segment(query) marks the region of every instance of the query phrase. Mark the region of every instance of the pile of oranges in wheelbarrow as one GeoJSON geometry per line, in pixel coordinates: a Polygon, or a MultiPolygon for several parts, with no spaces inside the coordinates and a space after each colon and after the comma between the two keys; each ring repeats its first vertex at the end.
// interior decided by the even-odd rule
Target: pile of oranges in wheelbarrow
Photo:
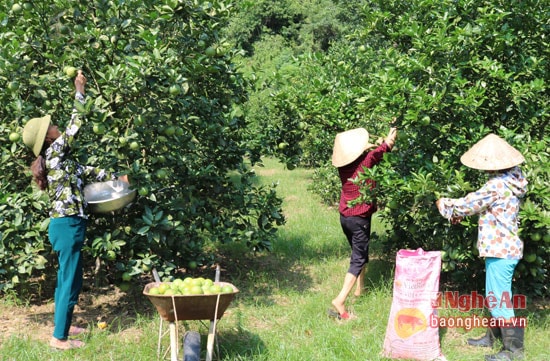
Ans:
{"type": "Polygon", "coordinates": [[[222,284],[219,282],[215,282],[211,279],[200,277],[195,278],[187,277],[185,279],[177,278],[170,282],[162,282],[149,288],[147,293],[150,295],[164,295],[168,296],[177,295],[207,295],[231,293],[236,292],[233,286],[229,284],[222,284]]]}

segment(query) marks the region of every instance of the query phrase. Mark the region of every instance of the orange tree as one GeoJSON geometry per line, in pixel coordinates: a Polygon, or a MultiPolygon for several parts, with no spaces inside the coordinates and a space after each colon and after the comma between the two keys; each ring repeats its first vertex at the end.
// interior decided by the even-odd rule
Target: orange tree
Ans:
{"type": "Polygon", "coordinates": [[[550,179],[549,145],[548,48],[542,40],[548,38],[548,9],[536,1],[517,2],[504,5],[499,1],[345,1],[347,9],[360,9],[355,29],[346,39],[332,45],[328,52],[303,55],[295,64],[300,70],[298,79],[288,74],[278,74],[270,105],[275,123],[264,125],[265,129],[289,140],[288,146],[278,151],[280,158],[290,164],[300,163],[317,167],[314,188],[329,204],[338,200],[339,186],[335,171],[329,163],[334,134],[355,127],[366,127],[373,135],[374,140],[385,135],[394,117],[400,133],[396,148],[379,167],[365,173],[379,182],[375,194],[364,188],[362,200],[371,200],[375,195],[380,205],[379,214],[390,228],[380,239],[387,251],[406,247],[443,250],[443,269],[450,278],[466,287],[483,287],[483,263],[478,261],[476,248],[477,224],[473,217],[457,226],[450,226],[437,212],[433,202],[440,196],[460,197],[482,185],[484,174],[461,166],[459,156],[489,132],[497,133],[518,148],[527,158],[523,168],[529,181],[529,191],[521,207],[521,236],[525,243],[525,256],[516,269],[516,285],[522,292],[541,296],[548,293],[548,256],[550,249],[550,195],[547,185],[550,179]]]}
{"type": "Polygon", "coordinates": [[[233,64],[234,51],[219,34],[231,13],[230,2],[220,1],[203,2],[178,0],[82,1],[54,0],[35,2],[14,2],[10,0],[0,4],[0,132],[2,182],[0,188],[0,292],[43,272],[46,276],[53,270],[50,247],[47,241],[47,198],[33,187],[28,169],[31,159],[19,136],[27,119],[49,113],[62,130],[70,117],[74,94],[73,84],[75,69],[82,69],[88,80],[86,105],[78,108],[88,118],[80,132],[74,156],[84,163],[127,173],[139,193],[134,205],[115,214],[90,216],[87,249],[98,270],[103,270],[110,281],[129,280],[133,276],[156,267],[164,277],[181,270],[215,262],[216,245],[229,242],[242,242],[252,251],[269,249],[278,225],[285,223],[274,187],[254,186],[254,175],[245,159],[258,159],[258,154],[251,154],[243,130],[247,126],[237,110],[246,97],[245,82],[233,64]]]}

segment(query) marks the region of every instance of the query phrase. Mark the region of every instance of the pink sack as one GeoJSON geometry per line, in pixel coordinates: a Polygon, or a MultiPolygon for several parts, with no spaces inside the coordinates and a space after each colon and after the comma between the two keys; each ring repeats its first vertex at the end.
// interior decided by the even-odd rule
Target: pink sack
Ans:
{"type": "Polygon", "coordinates": [[[441,265],[441,253],[437,251],[426,252],[420,248],[416,250],[401,250],[397,252],[392,304],[383,347],[383,355],[390,358],[399,359],[432,360],[437,359],[442,360],[445,358],[441,354],[438,327],[431,327],[430,318],[436,311],[432,305],[433,300],[438,296],[441,265]]]}

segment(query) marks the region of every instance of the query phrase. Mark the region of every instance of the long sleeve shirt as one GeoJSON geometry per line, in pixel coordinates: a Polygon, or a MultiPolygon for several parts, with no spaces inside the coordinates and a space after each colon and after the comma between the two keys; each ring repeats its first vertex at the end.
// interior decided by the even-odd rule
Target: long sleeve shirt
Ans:
{"type": "MultiPolygon", "coordinates": [[[[87,218],[85,211],[86,205],[83,194],[83,187],[87,178],[93,178],[99,182],[112,175],[103,169],[86,166],[82,166],[72,159],[70,152],[71,147],[74,143],[75,137],[82,123],[82,118],[74,108],[71,120],[65,131],[55,140],[45,152],[46,170],[47,168],[48,194],[51,202],[50,217],[56,218],[70,216],[79,216],[83,218],[87,218]]],[[[81,93],[77,92],[74,99],[84,104],[85,98],[81,93]]]]}
{"type": "Polygon", "coordinates": [[[517,166],[506,172],[495,174],[478,190],[458,199],[442,198],[438,208],[441,215],[446,218],[469,216],[479,214],[477,247],[480,257],[491,257],[509,259],[522,259],[524,244],[519,237],[519,224],[518,217],[520,202],[520,198],[524,196],[527,190],[527,181],[517,166]]]}
{"type": "MultiPolygon", "coordinates": [[[[392,149],[385,142],[376,148],[368,152],[363,154],[353,162],[347,165],[338,168],[339,175],[342,185],[339,206],[339,210],[340,214],[346,217],[352,216],[367,217],[373,214],[377,209],[375,203],[360,203],[350,207],[349,202],[354,200],[360,196],[359,185],[354,183],[354,179],[356,179],[358,175],[365,168],[371,168],[382,160],[384,153],[388,152],[392,149]]],[[[374,180],[368,180],[367,184],[372,188],[376,186],[374,180]]]]}

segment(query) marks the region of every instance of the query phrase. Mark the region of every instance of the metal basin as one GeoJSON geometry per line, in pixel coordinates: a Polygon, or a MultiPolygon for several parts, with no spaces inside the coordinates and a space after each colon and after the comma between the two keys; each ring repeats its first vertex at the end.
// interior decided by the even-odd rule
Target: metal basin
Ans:
{"type": "Polygon", "coordinates": [[[136,189],[131,189],[128,183],[117,180],[114,181],[98,182],[87,185],[84,189],[84,197],[88,205],[90,212],[95,213],[109,213],[123,208],[133,201],[136,195],[136,189]]]}

